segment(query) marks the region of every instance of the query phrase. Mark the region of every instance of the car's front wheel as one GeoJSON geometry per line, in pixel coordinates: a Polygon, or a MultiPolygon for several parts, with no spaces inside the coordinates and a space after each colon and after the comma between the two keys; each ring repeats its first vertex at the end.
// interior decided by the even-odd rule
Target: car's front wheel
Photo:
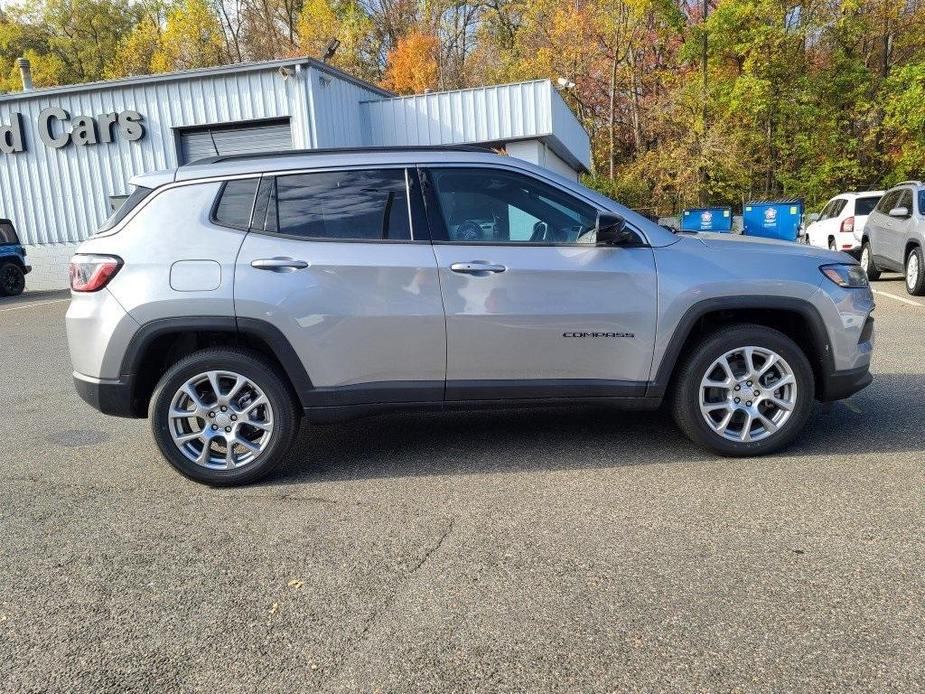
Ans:
{"type": "Polygon", "coordinates": [[[925,259],[921,248],[915,246],[907,256],[905,271],[905,281],[907,290],[910,295],[920,296],[925,294],[925,259]]]}
{"type": "Polygon", "coordinates": [[[238,485],[255,481],[269,474],[283,461],[297,433],[300,419],[292,397],[280,375],[263,364],[258,354],[247,351],[220,348],[203,350],[185,357],[167,371],[156,386],[149,405],[149,415],[155,440],[167,461],[183,474],[197,481],[216,486],[238,485]]]}
{"type": "Polygon", "coordinates": [[[869,280],[875,281],[880,278],[881,272],[876,266],[873,260],[871,246],[869,241],[864,240],[861,248],[859,261],[862,268],[865,272],[869,280]]]}
{"type": "Polygon", "coordinates": [[[809,415],[814,397],[814,382],[811,367],[805,354],[790,338],[778,331],[764,326],[743,324],[727,327],[706,337],[690,351],[690,356],[679,368],[673,400],[673,413],[680,428],[693,441],[717,453],[727,456],[746,456],[767,454],[786,446],[799,434],[809,415]]]}
{"type": "Polygon", "coordinates": [[[0,265],[0,295],[7,296],[16,296],[22,294],[25,288],[25,278],[23,270],[17,264],[10,262],[0,265]]]}

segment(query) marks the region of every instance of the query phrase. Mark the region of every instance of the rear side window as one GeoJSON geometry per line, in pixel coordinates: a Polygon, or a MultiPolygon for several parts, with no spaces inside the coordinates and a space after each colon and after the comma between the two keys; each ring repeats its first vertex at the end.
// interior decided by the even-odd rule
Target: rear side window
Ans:
{"type": "Polygon", "coordinates": [[[11,222],[7,220],[0,220],[0,245],[19,245],[19,240],[11,222]]]}
{"type": "Polygon", "coordinates": [[[869,215],[881,198],[881,196],[869,196],[855,199],[855,215],[864,216],[869,215]]]}
{"type": "Polygon", "coordinates": [[[265,228],[285,235],[318,240],[408,240],[412,239],[405,169],[385,169],[376,171],[355,171],[323,172],[282,176],[276,177],[276,194],[269,200],[265,228]]]}
{"type": "Polygon", "coordinates": [[[118,224],[154,190],[140,185],[129,195],[119,208],[114,211],[112,215],[108,218],[98,230],[98,233],[106,231],[113,228],[118,224]]]}
{"type": "Polygon", "coordinates": [[[249,228],[259,180],[255,178],[249,179],[234,180],[226,182],[223,187],[214,210],[212,221],[220,225],[245,230],[249,228]]]}

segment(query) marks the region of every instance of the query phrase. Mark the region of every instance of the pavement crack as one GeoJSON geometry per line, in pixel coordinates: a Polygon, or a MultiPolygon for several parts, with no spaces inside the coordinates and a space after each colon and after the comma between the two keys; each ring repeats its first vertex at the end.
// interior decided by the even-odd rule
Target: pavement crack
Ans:
{"type": "Polygon", "coordinates": [[[402,590],[441,547],[454,528],[457,518],[452,516],[438,539],[433,543],[388,596],[384,599],[382,603],[365,622],[363,628],[357,637],[345,648],[342,656],[333,672],[340,670],[350,657],[367,638],[372,629],[393,606],[402,590]]]}

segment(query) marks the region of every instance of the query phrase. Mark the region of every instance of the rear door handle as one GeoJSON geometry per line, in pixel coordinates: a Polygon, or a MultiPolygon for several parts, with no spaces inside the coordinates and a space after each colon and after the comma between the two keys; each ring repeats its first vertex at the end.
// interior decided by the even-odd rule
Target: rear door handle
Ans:
{"type": "Polygon", "coordinates": [[[267,270],[278,272],[291,272],[309,267],[309,263],[305,261],[287,257],[276,257],[272,258],[256,259],[251,262],[251,266],[256,269],[267,270]]]}
{"type": "Polygon", "coordinates": [[[505,272],[507,267],[500,264],[493,264],[483,261],[471,261],[469,262],[458,262],[450,265],[450,269],[454,272],[464,274],[470,274],[479,276],[483,276],[490,274],[505,272]]]}

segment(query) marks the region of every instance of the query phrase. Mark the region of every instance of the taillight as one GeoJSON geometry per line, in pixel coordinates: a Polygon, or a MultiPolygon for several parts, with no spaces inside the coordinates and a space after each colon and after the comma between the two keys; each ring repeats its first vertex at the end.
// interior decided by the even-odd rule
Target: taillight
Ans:
{"type": "Polygon", "coordinates": [[[841,232],[845,233],[854,231],[855,218],[852,216],[843,220],[841,224],[841,232]]]}
{"type": "Polygon", "coordinates": [[[76,292],[95,292],[105,287],[122,266],[123,261],[116,256],[89,254],[79,254],[72,257],[69,267],[70,285],[72,290],[76,292]]]}

